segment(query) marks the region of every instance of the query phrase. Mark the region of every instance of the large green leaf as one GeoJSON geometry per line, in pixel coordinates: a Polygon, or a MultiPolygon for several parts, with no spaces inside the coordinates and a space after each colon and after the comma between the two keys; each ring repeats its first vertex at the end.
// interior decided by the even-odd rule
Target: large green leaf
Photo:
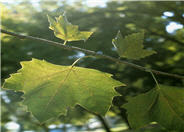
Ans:
{"type": "Polygon", "coordinates": [[[124,85],[124,84],[111,78],[111,74],[105,73],[97,70],[85,68],[78,67],[64,66],[55,65],[47,62],[43,60],[32,59],[32,61],[21,62],[22,68],[17,72],[19,73],[12,74],[10,78],[6,79],[5,84],[4,82],[3,88],[18,91],[24,92],[24,100],[23,104],[28,106],[28,111],[30,111],[41,123],[51,118],[66,114],[67,109],[74,106],[78,104],[90,111],[99,114],[103,115],[107,112],[111,105],[112,97],[119,95],[114,88],[116,86],[124,85]]]}
{"type": "Polygon", "coordinates": [[[55,36],[66,41],[75,41],[82,40],[86,41],[90,36],[93,32],[81,31],[78,30],[78,26],[77,25],[73,25],[70,23],[68,21],[65,15],[65,14],[58,16],[57,18],[56,16],[56,21],[53,19],[48,15],[48,20],[50,24],[49,28],[54,31],[55,36]]]}
{"type": "Polygon", "coordinates": [[[161,125],[169,130],[175,130],[184,131],[184,88],[182,88],[171,86],[160,85],[160,88],[156,88],[144,94],[139,95],[135,97],[128,99],[128,103],[123,106],[123,107],[127,109],[129,124],[134,128],[140,128],[152,122],[157,122],[161,125]]]}
{"type": "Polygon", "coordinates": [[[117,48],[118,53],[120,57],[126,57],[124,58],[139,60],[137,59],[143,58],[147,56],[149,56],[157,52],[154,51],[152,50],[147,50],[143,49],[144,45],[143,47],[144,32],[136,33],[129,35],[124,38],[122,36],[120,32],[120,30],[117,34],[117,36],[112,41],[113,45],[117,48]]]}

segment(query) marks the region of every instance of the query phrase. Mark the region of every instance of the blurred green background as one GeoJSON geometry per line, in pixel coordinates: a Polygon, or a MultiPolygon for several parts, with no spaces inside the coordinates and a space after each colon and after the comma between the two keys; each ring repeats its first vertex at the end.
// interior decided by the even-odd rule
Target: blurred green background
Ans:
{"type": "MultiPolygon", "coordinates": [[[[83,41],[73,42],[69,42],[66,44],[91,50],[118,58],[118,54],[112,44],[112,40],[116,35],[119,29],[123,36],[140,31],[145,30],[144,46],[148,49],[154,49],[158,53],[138,61],[127,60],[127,61],[144,66],[162,71],[184,75],[184,2],[180,1],[164,2],[149,1],[133,2],[129,1],[91,0],[30,0],[0,0],[1,18],[1,28],[6,30],[42,38],[63,43],[63,41],[55,37],[52,31],[48,29],[49,24],[46,15],[56,16],[60,15],[65,11],[69,21],[73,24],[78,25],[80,30],[92,31],[95,33],[84,43],[83,41]]],[[[105,131],[102,124],[101,120],[97,117],[85,111],[78,105],[74,110],[69,110],[67,117],[60,116],[57,120],[52,120],[41,125],[30,113],[26,112],[24,107],[20,105],[22,92],[7,91],[1,90],[1,128],[2,132],[61,132],[84,131],[96,131],[100,132],[105,131]]],[[[115,89],[123,96],[113,98],[113,105],[105,118],[107,123],[112,131],[133,132],[166,132],[166,130],[157,124],[151,124],[139,130],[130,130],[127,121],[126,111],[121,106],[126,102],[126,98],[142,93],[146,92],[154,87],[155,83],[150,74],[121,64],[117,64],[109,60],[98,58],[88,58],[77,63],[78,66],[97,69],[105,72],[112,73],[114,78],[127,84],[127,87],[120,87],[115,89]]],[[[19,61],[31,60],[31,58],[43,59],[55,64],[66,65],[71,65],[76,59],[85,55],[84,53],[76,51],[69,51],[52,46],[36,41],[16,38],[12,36],[1,34],[1,84],[5,79],[9,77],[9,74],[14,73],[21,68],[19,61]]],[[[184,86],[184,81],[166,76],[156,75],[159,83],[176,86],[184,86]]]]}

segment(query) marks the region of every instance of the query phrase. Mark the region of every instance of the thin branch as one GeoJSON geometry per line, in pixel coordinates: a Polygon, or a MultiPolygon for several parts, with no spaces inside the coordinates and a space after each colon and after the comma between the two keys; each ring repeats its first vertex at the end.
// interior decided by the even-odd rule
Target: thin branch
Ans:
{"type": "MultiPolygon", "coordinates": [[[[147,68],[142,66],[138,65],[125,61],[109,56],[102,54],[100,54],[94,51],[89,50],[76,47],[72,46],[64,45],[60,43],[45,39],[31,36],[25,35],[20,34],[11,32],[1,29],[0,29],[2,33],[8,34],[22,39],[27,39],[36,40],[38,41],[47,43],[64,49],[73,51],[74,50],[80,51],[85,53],[88,54],[98,57],[107,59],[118,63],[125,64],[129,66],[143,71],[148,72],[147,70],[148,70],[147,68]]],[[[184,76],[176,74],[167,73],[167,72],[158,71],[153,69],[149,69],[152,72],[156,74],[168,76],[180,79],[183,79],[184,81],[184,76]]]]}
{"type": "Polygon", "coordinates": [[[183,42],[178,40],[173,37],[166,35],[162,34],[152,31],[149,32],[154,35],[160,36],[174,42],[182,46],[184,45],[184,43],[183,42]]]}
{"type": "Polygon", "coordinates": [[[82,109],[91,114],[97,117],[103,126],[106,131],[107,132],[111,132],[110,128],[107,122],[106,122],[105,118],[98,114],[88,110],[86,108],[82,107],[79,105],[82,109]]]}
{"type": "Polygon", "coordinates": [[[110,128],[106,121],[101,115],[97,115],[98,118],[104,127],[104,128],[106,131],[107,132],[111,132],[110,128]]]}

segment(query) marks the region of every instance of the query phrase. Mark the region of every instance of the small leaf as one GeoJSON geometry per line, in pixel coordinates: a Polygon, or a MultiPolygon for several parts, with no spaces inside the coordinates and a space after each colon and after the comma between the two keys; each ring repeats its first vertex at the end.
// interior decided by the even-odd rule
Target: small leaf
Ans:
{"type": "Polygon", "coordinates": [[[64,66],[55,65],[41,60],[34,59],[31,61],[21,62],[22,68],[17,72],[19,73],[12,74],[10,78],[6,79],[3,88],[18,91],[24,92],[24,99],[23,104],[28,106],[28,111],[30,111],[41,123],[51,118],[59,117],[57,116],[61,115],[65,115],[68,108],[74,107],[77,103],[88,110],[98,114],[104,115],[109,109],[111,105],[112,99],[115,96],[120,95],[115,91],[114,87],[119,86],[124,84],[111,78],[112,75],[107,73],[92,69],[78,67],[64,66]]]}
{"type": "Polygon", "coordinates": [[[124,58],[139,60],[141,58],[145,58],[143,57],[149,56],[156,53],[156,52],[152,50],[150,51],[143,49],[144,46],[143,45],[144,33],[143,32],[137,33],[132,34],[127,36],[124,38],[122,36],[120,32],[120,30],[117,34],[116,38],[112,40],[112,42],[115,48],[117,48],[119,56],[122,57],[126,57],[124,58]]]}
{"type": "Polygon", "coordinates": [[[129,124],[134,128],[140,128],[152,122],[157,122],[161,125],[169,130],[175,130],[184,131],[184,88],[182,88],[171,86],[160,85],[160,89],[156,89],[156,88],[148,92],[129,99],[127,105],[126,103],[123,107],[127,109],[129,124]]]}
{"type": "Polygon", "coordinates": [[[91,35],[94,32],[80,31],[79,32],[78,27],[77,25],[73,25],[69,22],[68,21],[65,15],[65,14],[58,16],[57,18],[56,16],[56,21],[48,15],[48,20],[50,24],[49,28],[54,31],[55,36],[66,41],[77,41],[82,40],[86,41],[91,35]]]}

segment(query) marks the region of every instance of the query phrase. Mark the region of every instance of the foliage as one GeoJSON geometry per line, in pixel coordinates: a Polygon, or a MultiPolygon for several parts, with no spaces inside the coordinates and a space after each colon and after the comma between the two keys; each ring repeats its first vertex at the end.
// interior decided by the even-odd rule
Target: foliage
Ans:
{"type": "Polygon", "coordinates": [[[49,28],[54,31],[55,36],[66,41],[73,41],[82,40],[86,41],[90,36],[92,33],[93,32],[78,31],[78,26],[74,25],[73,25],[70,23],[68,21],[65,15],[65,14],[58,16],[57,18],[56,16],[56,21],[53,19],[48,15],[48,19],[50,24],[49,28]]]}
{"type": "MultiPolygon", "coordinates": [[[[144,43],[144,49],[148,49],[149,46],[159,54],[154,54],[150,57],[143,58],[141,61],[133,60],[128,60],[140,65],[159,70],[184,75],[183,64],[184,60],[183,33],[183,28],[171,33],[166,32],[166,27],[171,22],[175,22],[183,25],[183,2],[179,1],[175,2],[156,2],[151,1],[143,2],[109,2],[106,7],[102,8],[97,7],[93,8],[88,8],[79,1],[72,5],[72,4],[61,3],[54,1],[42,1],[38,3],[39,9],[34,7],[32,3],[26,0],[22,0],[15,6],[12,4],[1,6],[3,11],[1,16],[2,23],[1,27],[8,30],[49,39],[50,40],[61,42],[58,38],[54,37],[53,33],[47,28],[49,24],[46,16],[49,12],[55,10],[50,16],[59,16],[65,10],[67,13],[68,18],[74,25],[80,25],[80,29],[84,31],[94,31],[93,35],[90,38],[83,46],[80,42],[71,42],[67,44],[92,50],[115,57],[119,57],[118,56],[111,43],[112,38],[116,35],[117,30],[121,30],[123,36],[133,33],[140,32],[143,28],[145,32],[144,43]],[[163,14],[168,11],[174,14],[173,16],[167,16],[163,14]]],[[[56,47],[45,45],[45,43],[29,41],[25,39],[21,40],[1,33],[2,49],[1,55],[2,61],[2,66],[1,71],[3,83],[4,79],[9,77],[9,74],[14,73],[20,68],[19,61],[28,61],[34,58],[43,59],[55,64],[62,65],[69,65],[82,54],[80,52],[63,50],[56,47]]],[[[121,107],[126,102],[127,98],[140,94],[145,93],[153,88],[155,84],[153,80],[149,74],[123,65],[118,65],[110,61],[99,58],[88,58],[77,63],[77,64],[83,67],[96,69],[105,72],[113,74],[115,79],[126,83],[128,85],[122,88],[120,87],[115,89],[123,96],[116,96],[113,100],[113,105],[110,110],[116,114],[117,121],[108,123],[113,126],[113,127],[120,123],[127,124],[126,119],[127,119],[126,110],[121,107]]],[[[5,101],[4,96],[8,98],[11,101],[2,103],[2,116],[2,128],[8,122],[12,120],[20,124],[21,130],[33,130],[38,131],[45,130],[52,122],[47,122],[46,125],[38,125],[34,118],[24,110],[20,110],[19,103],[22,93],[9,90],[7,91],[3,91],[2,100],[5,101]],[[18,100],[13,98],[17,96],[18,100]]],[[[173,78],[162,76],[156,76],[161,84],[181,87],[184,85],[184,81],[173,78]]],[[[144,131],[166,132],[168,130],[162,130],[157,126],[151,127],[147,126],[144,131]]],[[[65,123],[59,118],[56,123],[65,123]]],[[[143,131],[142,128],[138,130],[130,130],[133,131],[143,131]]],[[[71,125],[76,125],[73,121],[71,125]]],[[[73,120],[77,120],[78,118],[73,118],[73,120]]]]}
{"type": "Polygon", "coordinates": [[[90,111],[103,115],[106,113],[111,105],[112,99],[113,97],[118,95],[112,87],[118,86],[125,85],[120,82],[111,79],[110,74],[100,72],[96,70],[77,67],[67,66],[62,66],[54,65],[45,61],[41,61],[36,59],[31,60],[33,61],[27,62],[21,62],[22,68],[16,74],[12,74],[11,77],[6,80],[3,87],[7,89],[12,90],[24,92],[24,100],[23,104],[28,106],[28,110],[41,122],[43,122],[51,118],[57,117],[60,115],[66,114],[67,109],[73,107],[78,104],[90,111]]]}
{"type": "Polygon", "coordinates": [[[78,105],[73,109],[68,109],[67,113],[65,116],[61,115],[60,120],[61,118],[61,121],[67,124],[68,123],[72,124],[81,125],[85,124],[90,118],[94,118],[94,115],[93,115],[89,113],[87,114],[85,109],[78,105]]]}
{"type": "Polygon", "coordinates": [[[140,128],[152,122],[157,122],[169,130],[174,130],[183,131],[184,129],[184,102],[183,104],[184,96],[184,89],[182,88],[171,86],[160,85],[158,86],[152,90],[144,94],[139,95],[135,97],[131,98],[128,99],[128,103],[124,105],[124,109],[125,107],[127,109],[128,117],[129,122],[133,128],[140,128]]]}
{"type": "Polygon", "coordinates": [[[144,34],[143,32],[137,33],[132,34],[127,36],[123,39],[123,37],[121,35],[120,31],[119,31],[115,39],[112,40],[113,45],[117,48],[118,52],[121,57],[125,57],[129,59],[134,59],[139,60],[137,59],[143,58],[147,56],[149,56],[157,52],[154,51],[150,51],[143,49],[143,44],[142,44],[143,42],[144,34]]]}

